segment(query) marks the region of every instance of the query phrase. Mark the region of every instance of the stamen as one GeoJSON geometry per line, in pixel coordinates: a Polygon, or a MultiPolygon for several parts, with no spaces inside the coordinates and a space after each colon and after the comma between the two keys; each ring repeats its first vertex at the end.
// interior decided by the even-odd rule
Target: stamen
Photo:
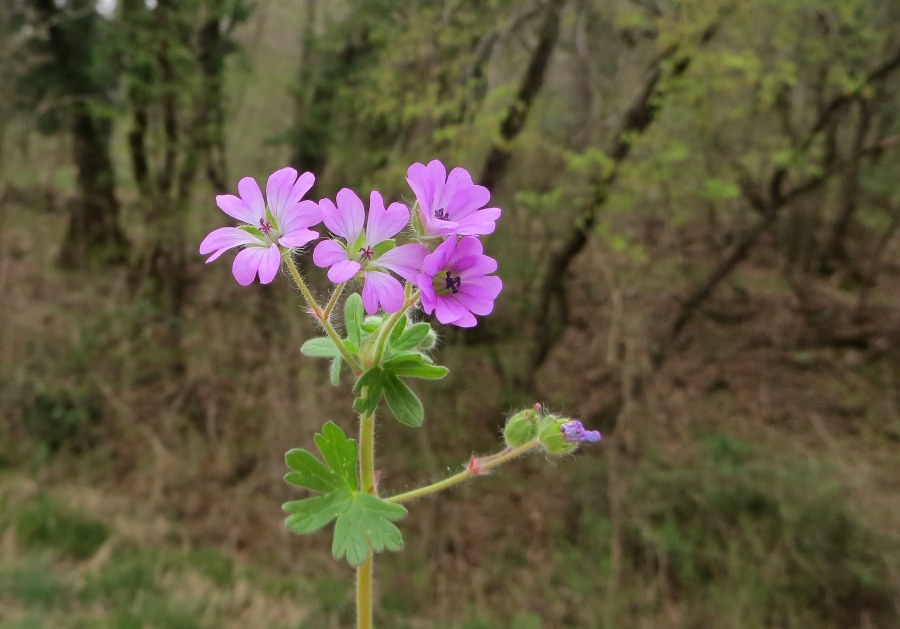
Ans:
{"type": "Polygon", "coordinates": [[[434,215],[436,219],[442,220],[449,221],[450,219],[449,215],[444,208],[440,208],[434,211],[434,215]]]}
{"type": "Polygon", "coordinates": [[[450,271],[446,271],[445,284],[446,289],[450,291],[451,293],[456,294],[461,286],[461,278],[458,276],[453,276],[450,271]]]}
{"type": "Polygon", "coordinates": [[[374,249],[370,247],[366,246],[366,247],[360,249],[360,258],[369,261],[374,257],[374,249]]]}
{"type": "Polygon", "coordinates": [[[270,222],[263,218],[260,218],[260,229],[265,235],[269,235],[270,231],[272,230],[272,226],[270,222]]]}

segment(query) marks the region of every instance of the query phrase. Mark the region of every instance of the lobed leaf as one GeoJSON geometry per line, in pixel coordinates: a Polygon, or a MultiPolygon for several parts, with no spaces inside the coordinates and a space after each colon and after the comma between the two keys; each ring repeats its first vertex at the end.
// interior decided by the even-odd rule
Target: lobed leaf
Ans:
{"type": "Polygon", "coordinates": [[[381,552],[385,550],[396,551],[403,549],[403,535],[393,522],[402,518],[407,514],[406,509],[400,505],[387,502],[369,494],[362,493],[356,495],[347,509],[339,514],[335,525],[332,552],[335,559],[345,558],[353,566],[360,566],[368,556],[371,544],[372,552],[381,552]]]}
{"type": "Polygon", "coordinates": [[[374,367],[362,375],[357,381],[353,389],[358,395],[354,402],[353,407],[357,413],[373,413],[377,408],[381,398],[383,386],[382,380],[384,375],[383,370],[379,367],[374,367]]]}
{"type": "Polygon", "coordinates": [[[328,493],[342,486],[343,482],[334,471],[325,465],[309,452],[305,450],[295,448],[285,453],[285,460],[288,466],[292,471],[283,476],[286,482],[322,493],[328,493]]]}
{"type": "Polygon", "coordinates": [[[362,299],[358,293],[353,293],[345,300],[344,309],[345,326],[347,334],[347,340],[357,348],[361,347],[362,333],[362,322],[364,315],[362,299]]]}
{"type": "Polygon", "coordinates": [[[332,340],[328,337],[318,337],[305,341],[300,349],[301,353],[307,356],[313,357],[332,358],[336,358],[340,356],[340,352],[332,340]]]}
{"type": "Polygon", "coordinates": [[[423,423],[424,417],[424,409],[422,403],[413,391],[392,372],[386,372],[382,379],[383,392],[389,408],[398,421],[408,426],[417,427],[423,423]]]}
{"type": "Polygon", "coordinates": [[[405,352],[413,349],[417,347],[424,341],[431,330],[431,326],[427,323],[421,322],[413,325],[404,330],[395,340],[392,336],[390,340],[390,347],[394,352],[399,353],[405,352]]]}
{"type": "Polygon", "coordinates": [[[348,439],[343,430],[333,422],[329,421],[323,427],[321,433],[315,435],[314,440],[323,458],[330,466],[331,470],[347,489],[357,489],[356,465],[357,461],[357,446],[355,440],[348,439]]]}
{"type": "Polygon", "coordinates": [[[341,489],[326,495],[285,503],[282,508],[290,514],[285,520],[285,524],[290,531],[303,534],[315,532],[329,523],[349,508],[353,500],[353,495],[351,491],[346,489],[341,489]]]}

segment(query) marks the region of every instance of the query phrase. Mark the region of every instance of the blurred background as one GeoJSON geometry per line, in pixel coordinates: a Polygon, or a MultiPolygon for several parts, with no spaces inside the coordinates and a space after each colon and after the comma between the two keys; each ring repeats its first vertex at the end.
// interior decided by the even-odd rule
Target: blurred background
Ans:
{"type": "MultiPolygon", "coordinates": [[[[524,459],[437,499],[421,499],[402,523],[407,550],[378,559],[379,626],[395,628],[728,627],[897,627],[900,619],[900,4],[870,0],[255,0],[4,0],[0,5],[0,627],[208,627],[339,628],[353,625],[353,571],[331,560],[329,535],[294,537],[283,528],[282,502],[299,496],[281,480],[286,449],[312,446],[312,433],[330,418],[352,431],[349,382],[330,388],[326,364],[301,357],[297,348],[314,332],[286,275],[267,286],[239,287],[226,260],[206,267],[196,248],[205,233],[228,222],[213,201],[247,175],[262,179],[285,164],[316,173],[315,200],[346,186],[411,201],[404,179],[409,163],[434,159],[467,167],[505,212],[487,246],[506,284],[494,315],[470,331],[444,329],[438,356],[452,374],[433,386],[417,387],[427,403],[425,428],[416,431],[385,419],[377,432],[383,488],[400,492],[456,470],[474,453],[494,452],[507,413],[538,401],[604,432],[604,442],[563,460],[524,459]]],[[[318,292],[328,285],[320,270],[304,269],[318,292]]]]}

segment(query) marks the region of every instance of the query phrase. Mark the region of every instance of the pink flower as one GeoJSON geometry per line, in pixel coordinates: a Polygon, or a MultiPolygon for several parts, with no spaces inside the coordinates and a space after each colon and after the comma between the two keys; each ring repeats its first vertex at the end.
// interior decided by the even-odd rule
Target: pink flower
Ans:
{"type": "Polygon", "coordinates": [[[403,307],[405,299],[404,291],[399,281],[386,271],[392,271],[409,282],[413,282],[421,268],[422,260],[428,252],[422,245],[410,244],[393,247],[392,238],[407,226],[410,212],[404,204],[395,202],[386,208],[381,194],[376,191],[371,192],[368,219],[361,199],[351,190],[344,188],[336,195],[337,205],[327,198],[319,202],[323,222],[330,231],[342,239],[324,240],[317,245],[313,253],[313,261],[319,267],[328,269],[328,279],[337,284],[348,281],[362,271],[364,280],[362,299],[367,314],[377,313],[379,303],[386,312],[397,312],[403,307]]]}
{"type": "Polygon", "coordinates": [[[502,289],[502,282],[499,277],[487,275],[497,270],[497,261],[484,255],[482,244],[477,238],[469,236],[458,239],[450,236],[423,260],[423,272],[418,275],[416,282],[420,290],[423,309],[428,314],[435,313],[439,323],[471,328],[477,324],[474,315],[487,315],[492,311],[494,301],[502,289]]]}
{"type": "Polygon", "coordinates": [[[453,169],[448,176],[444,165],[438,160],[433,160],[426,166],[420,163],[416,163],[410,166],[407,173],[407,181],[415,194],[418,205],[418,221],[422,237],[445,237],[453,235],[473,236],[489,234],[494,231],[496,221],[501,215],[500,208],[484,208],[490,199],[490,193],[485,187],[474,184],[471,176],[465,169],[458,167],[453,169]]]}
{"type": "Polygon", "coordinates": [[[222,211],[243,223],[240,227],[225,227],[214,230],[205,237],[198,249],[201,254],[212,254],[205,262],[210,263],[232,248],[243,247],[235,257],[232,268],[233,276],[243,286],[250,285],[258,275],[260,283],[267,284],[273,280],[280,266],[281,256],[279,245],[286,248],[302,247],[318,237],[318,232],[307,229],[321,222],[318,204],[311,201],[300,201],[316,180],[310,171],[299,176],[296,170],[288,167],[277,171],[268,178],[266,189],[267,205],[256,181],[250,177],[242,178],[237,185],[240,197],[232,195],[218,195],[215,200],[222,211]]]}

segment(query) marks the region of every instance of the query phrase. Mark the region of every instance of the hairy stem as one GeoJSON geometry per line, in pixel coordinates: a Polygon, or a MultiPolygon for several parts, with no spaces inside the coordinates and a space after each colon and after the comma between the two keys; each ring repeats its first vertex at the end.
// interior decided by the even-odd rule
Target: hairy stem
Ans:
{"type": "MultiPolygon", "coordinates": [[[[360,487],[361,491],[371,494],[376,494],[374,466],[374,413],[360,415],[359,460],[360,487]]],[[[370,547],[368,556],[364,563],[357,568],[357,588],[356,592],[357,612],[357,629],[371,629],[373,625],[373,609],[372,592],[374,556],[370,547]]]]}
{"type": "Polygon", "coordinates": [[[489,470],[530,451],[539,446],[539,441],[535,439],[516,448],[505,450],[490,456],[478,459],[473,457],[466,469],[441,481],[413,490],[384,499],[393,503],[403,503],[418,498],[436,493],[461,483],[473,477],[478,476],[489,470]]]}
{"type": "Polygon", "coordinates": [[[317,321],[321,324],[326,333],[336,346],[347,365],[358,375],[361,373],[361,369],[356,359],[347,350],[340,336],[325,315],[325,311],[317,302],[310,291],[302,276],[294,264],[289,255],[285,255],[285,265],[291,273],[296,284],[317,321]]]}
{"type": "Polygon", "coordinates": [[[342,293],[345,286],[346,286],[346,282],[344,282],[339,284],[335,287],[323,312],[323,319],[329,320],[337,301],[342,293]]]}
{"type": "Polygon", "coordinates": [[[411,307],[419,300],[420,294],[417,292],[413,293],[411,284],[406,284],[405,292],[406,294],[406,299],[402,308],[391,316],[381,330],[379,336],[376,340],[375,348],[373,356],[372,366],[378,366],[381,362],[387,342],[394,328],[410,307],[411,307]]]}

